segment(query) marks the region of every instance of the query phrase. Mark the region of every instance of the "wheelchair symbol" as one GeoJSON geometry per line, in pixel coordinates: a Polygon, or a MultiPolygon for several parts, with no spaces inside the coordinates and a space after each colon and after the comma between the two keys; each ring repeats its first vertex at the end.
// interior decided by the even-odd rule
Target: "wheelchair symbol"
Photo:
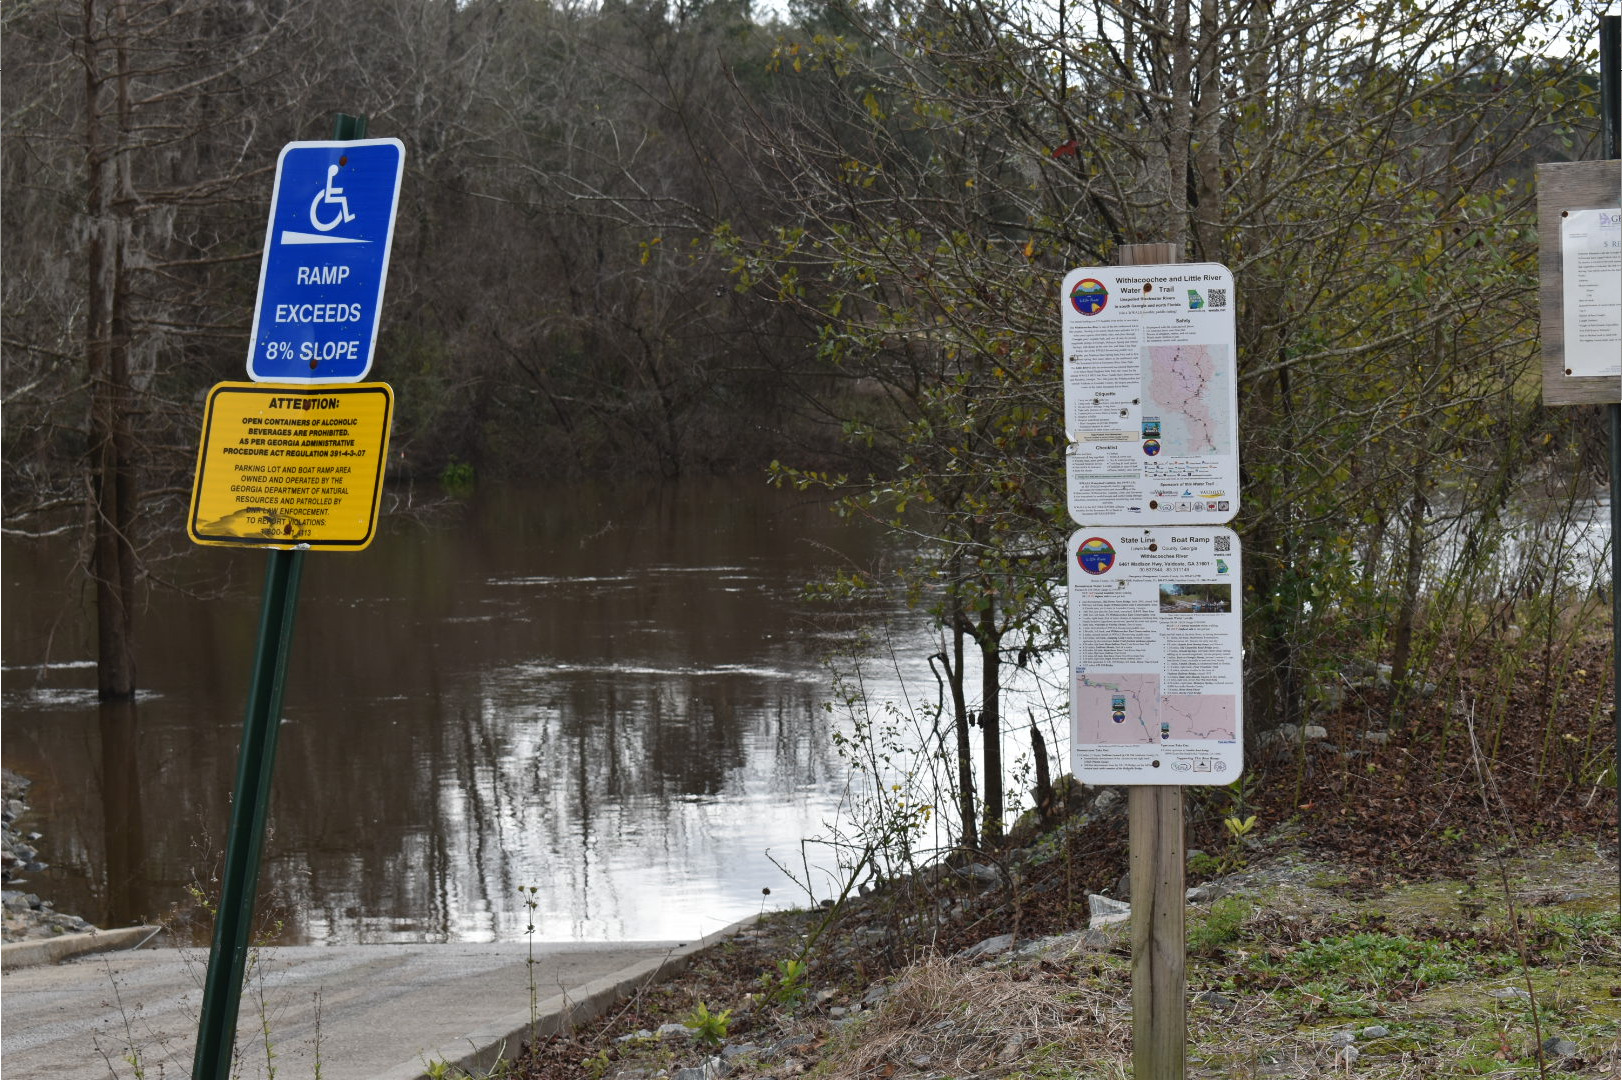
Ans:
{"type": "Polygon", "coordinates": [[[342,188],[334,186],[333,182],[339,171],[339,165],[332,164],[328,166],[327,180],[325,188],[317,192],[311,204],[309,215],[312,227],[321,232],[327,232],[341,224],[355,220],[357,215],[351,212],[342,188]],[[323,222],[321,218],[322,204],[338,207],[338,213],[329,221],[323,222]]]}

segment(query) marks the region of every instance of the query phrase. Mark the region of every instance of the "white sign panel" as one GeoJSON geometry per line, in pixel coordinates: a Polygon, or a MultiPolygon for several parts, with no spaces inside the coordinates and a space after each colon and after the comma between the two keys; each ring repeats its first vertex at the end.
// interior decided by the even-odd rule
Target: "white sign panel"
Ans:
{"type": "Polygon", "coordinates": [[[1236,327],[1232,272],[1222,265],[1207,263],[1081,268],[1070,272],[1063,281],[1062,314],[1068,510],[1075,523],[1160,524],[1184,523],[1214,525],[1231,521],[1239,510],[1236,327]]]}
{"type": "Polygon", "coordinates": [[[1622,209],[1567,210],[1561,217],[1561,240],[1565,375],[1576,377],[1622,377],[1622,209]]]}
{"type": "Polygon", "coordinates": [[[1072,760],[1074,774],[1087,784],[1184,785],[1226,785],[1242,773],[1241,564],[1239,538],[1227,528],[1092,526],[1073,533],[1068,546],[1072,760]]]}

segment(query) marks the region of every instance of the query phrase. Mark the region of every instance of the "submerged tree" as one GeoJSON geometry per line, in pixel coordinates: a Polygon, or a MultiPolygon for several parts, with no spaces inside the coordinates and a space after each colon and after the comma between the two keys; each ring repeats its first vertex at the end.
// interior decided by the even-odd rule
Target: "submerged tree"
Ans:
{"type": "Polygon", "coordinates": [[[4,22],[8,43],[5,181],[9,271],[5,280],[8,516],[18,523],[73,502],[84,508],[84,564],[96,591],[98,695],[105,700],[130,698],[135,692],[133,622],[148,525],[156,510],[174,511],[174,478],[196,436],[189,414],[196,373],[213,371],[252,304],[245,287],[258,254],[249,219],[263,217],[247,196],[281,120],[274,88],[298,80],[297,65],[274,50],[306,28],[304,4],[265,8],[86,0],[81,4],[48,3],[9,8],[4,22]]]}

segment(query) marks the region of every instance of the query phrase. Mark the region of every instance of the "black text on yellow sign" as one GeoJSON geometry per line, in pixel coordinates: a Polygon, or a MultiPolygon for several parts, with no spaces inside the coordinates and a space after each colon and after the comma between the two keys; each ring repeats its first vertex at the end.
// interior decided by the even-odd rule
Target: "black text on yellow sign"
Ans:
{"type": "Polygon", "coordinates": [[[393,406],[392,390],[383,382],[320,386],[228,382],[216,385],[209,394],[187,527],[190,536],[198,544],[279,549],[360,550],[370,543],[376,530],[393,406]]]}

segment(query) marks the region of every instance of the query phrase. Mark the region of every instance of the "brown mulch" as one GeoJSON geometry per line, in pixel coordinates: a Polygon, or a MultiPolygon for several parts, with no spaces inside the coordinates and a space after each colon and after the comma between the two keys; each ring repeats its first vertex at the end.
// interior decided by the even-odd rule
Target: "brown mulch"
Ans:
{"type": "MultiPolygon", "coordinates": [[[[1618,823],[1616,780],[1617,727],[1612,705],[1610,641],[1596,636],[1576,646],[1574,662],[1564,673],[1543,671],[1532,654],[1521,668],[1486,671],[1487,657],[1467,656],[1436,689],[1409,704],[1404,725],[1383,745],[1365,740],[1365,732],[1382,730],[1391,707],[1389,692],[1366,692],[1320,722],[1329,738],[1300,752],[1287,746],[1255,763],[1250,787],[1258,793],[1252,811],[1265,823],[1294,820],[1305,848],[1337,857],[1367,878],[1437,874],[1457,870],[1472,853],[1487,845],[1514,847],[1531,841],[1568,835],[1615,837],[1618,823]],[[1361,752],[1348,758],[1325,747],[1361,752]]],[[[1202,823],[1213,844],[1219,842],[1220,813],[1202,823]]]]}

